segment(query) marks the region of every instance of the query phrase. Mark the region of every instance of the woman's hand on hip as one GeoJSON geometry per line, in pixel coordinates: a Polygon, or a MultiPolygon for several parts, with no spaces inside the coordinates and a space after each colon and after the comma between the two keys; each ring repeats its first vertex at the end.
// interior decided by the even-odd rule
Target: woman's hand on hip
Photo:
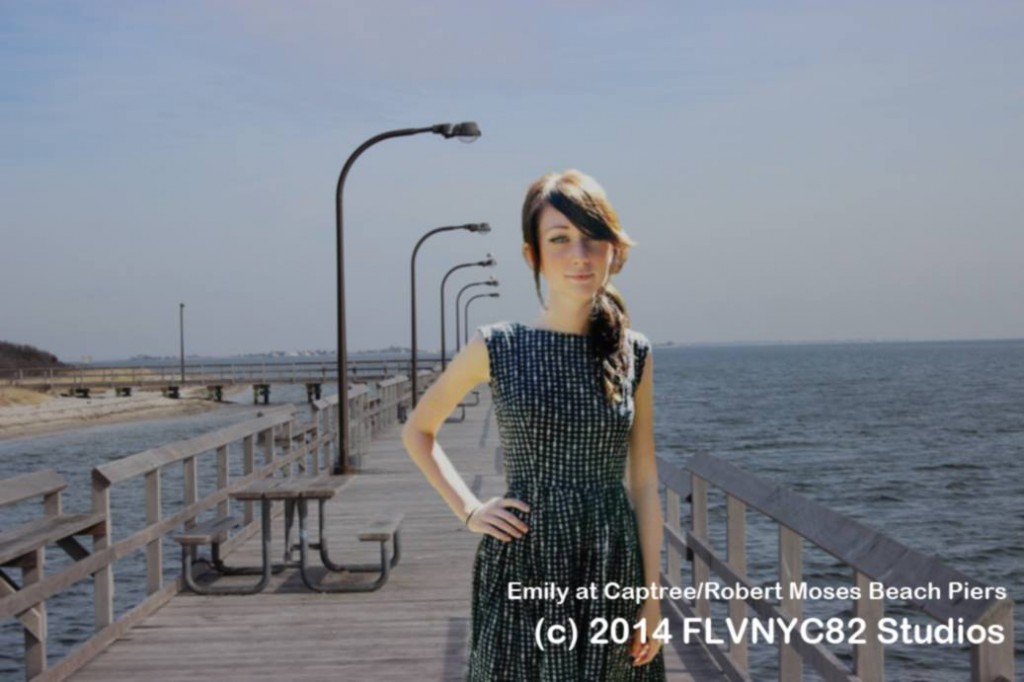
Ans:
{"type": "Polygon", "coordinates": [[[530,509],[526,503],[513,498],[495,497],[481,504],[472,511],[467,526],[471,531],[488,535],[504,542],[509,542],[513,539],[522,538],[529,530],[528,526],[507,509],[511,507],[528,513],[530,509]]]}
{"type": "Polygon", "coordinates": [[[630,654],[633,659],[633,666],[637,667],[650,663],[662,648],[663,639],[654,635],[662,619],[659,600],[647,599],[638,613],[638,619],[646,620],[646,642],[643,641],[642,631],[638,628],[634,633],[633,640],[630,647],[630,654]]]}

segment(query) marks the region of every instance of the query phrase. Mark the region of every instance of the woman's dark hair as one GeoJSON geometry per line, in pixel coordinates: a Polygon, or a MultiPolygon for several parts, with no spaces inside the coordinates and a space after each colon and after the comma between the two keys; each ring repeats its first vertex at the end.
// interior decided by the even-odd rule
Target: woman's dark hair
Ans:
{"type": "MultiPolygon", "coordinates": [[[[629,248],[635,244],[621,227],[618,217],[601,186],[592,177],[572,169],[563,172],[546,174],[531,184],[525,197],[522,213],[523,240],[532,250],[534,278],[538,298],[544,306],[540,285],[540,250],[538,230],[540,215],[545,205],[550,205],[568,218],[571,223],[592,239],[607,241],[613,243],[614,255],[609,274],[617,274],[627,260],[629,248]]],[[[609,402],[621,402],[625,397],[624,386],[628,368],[628,352],[625,331],[630,325],[624,299],[608,278],[609,282],[595,298],[590,315],[589,333],[594,351],[602,363],[605,395],[609,402]]]]}

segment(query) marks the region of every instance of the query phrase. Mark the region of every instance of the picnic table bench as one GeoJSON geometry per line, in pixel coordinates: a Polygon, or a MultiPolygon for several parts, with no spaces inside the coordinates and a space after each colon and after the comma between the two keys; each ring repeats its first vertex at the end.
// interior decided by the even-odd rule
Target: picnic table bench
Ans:
{"type": "Polygon", "coordinates": [[[184,582],[189,589],[202,594],[253,594],[265,588],[272,573],[285,567],[297,565],[304,583],[309,589],[319,592],[375,591],[387,581],[390,571],[400,560],[399,529],[403,515],[374,519],[357,534],[361,541],[375,541],[380,543],[380,564],[338,564],[330,559],[326,534],[325,504],[350,482],[353,476],[324,475],[313,477],[262,478],[229,493],[231,498],[244,501],[259,501],[261,506],[262,563],[260,567],[228,567],[219,558],[219,544],[225,541],[229,532],[241,525],[236,517],[228,516],[212,519],[175,537],[182,546],[182,566],[184,582]],[[262,577],[255,585],[239,586],[198,585],[193,578],[189,547],[210,543],[213,569],[222,574],[258,574],[262,577]],[[309,574],[308,552],[309,548],[318,549],[323,566],[330,572],[379,572],[377,579],[370,583],[342,584],[327,585],[313,579],[309,574]],[[274,501],[285,502],[284,559],[282,564],[272,564],[270,556],[271,532],[271,506],[274,501]],[[309,542],[307,529],[308,505],[309,500],[317,500],[319,517],[319,537],[317,542],[309,542]],[[298,515],[299,544],[291,544],[291,530],[298,515]],[[392,555],[388,558],[386,546],[389,540],[393,543],[392,555]],[[300,555],[297,562],[292,558],[296,549],[300,555]]]}

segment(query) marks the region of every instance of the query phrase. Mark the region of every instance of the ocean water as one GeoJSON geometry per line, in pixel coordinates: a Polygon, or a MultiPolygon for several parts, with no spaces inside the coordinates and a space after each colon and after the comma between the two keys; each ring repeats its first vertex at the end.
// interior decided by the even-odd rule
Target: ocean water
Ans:
{"type": "MultiPolygon", "coordinates": [[[[655,433],[658,452],[681,462],[696,452],[706,452],[794,490],[964,572],[971,580],[1004,587],[1016,602],[1024,593],[1024,341],[689,347],[655,347],[655,433]]],[[[0,441],[0,477],[53,466],[71,481],[64,505],[70,512],[88,509],[88,475],[92,466],[253,416],[256,410],[242,395],[240,404],[193,417],[97,427],[39,437],[0,441]]],[[[886,648],[887,680],[967,680],[969,657],[967,647],[925,645],[886,648]]],[[[51,661],[90,635],[92,624],[90,582],[49,601],[51,661]]],[[[748,511],[748,558],[754,582],[772,583],[776,578],[777,528],[748,511]]],[[[142,598],[145,568],[139,552],[115,565],[118,614],[142,598]]],[[[805,543],[804,579],[815,585],[849,585],[851,571],[805,543]]],[[[0,625],[0,680],[22,680],[20,627],[13,620],[0,625]]],[[[752,678],[776,679],[774,647],[751,647],[752,678]]],[[[848,602],[808,602],[805,615],[849,618],[848,602]]],[[[723,547],[724,499],[712,494],[712,541],[723,547]]],[[[304,402],[304,387],[273,387],[272,402],[304,402]]],[[[1018,675],[1024,672],[1024,620],[1018,607],[1015,625],[1018,675]]],[[[165,545],[165,576],[177,575],[177,546],[165,545]]],[[[886,603],[886,615],[926,621],[898,603],[886,603]]],[[[47,565],[60,566],[59,550],[50,550],[47,565]]],[[[848,649],[836,647],[837,656],[848,657],[848,649]]],[[[128,529],[115,530],[115,537],[124,537],[128,529]]],[[[713,615],[724,616],[724,609],[716,606],[713,615]]]]}
{"type": "MultiPolygon", "coordinates": [[[[656,444],[658,451],[681,459],[704,451],[798,492],[964,572],[971,580],[1004,587],[1017,603],[1024,595],[1024,341],[988,342],[880,343],[722,347],[660,347],[655,349],[656,444]]],[[[967,680],[970,654],[964,646],[919,645],[887,648],[886,680],[967,680]]],[[[754,512],[748,511],[748,556],[751,577],[768,584],[777,578],[777,532],[774,524],[759,523],[754,512]]],[[[819,550],[808,550],[805,542],[804,577],[809,583],[827,585],[851,584],[852,573],[819,550]]],[[[754,679],[776,679],[775,652],[771,647],[751,648],[754,679]]],[[[850,617],[846,602],[808,603],[806,615],[850,617]]],[[[723,548],[724,498],[712,496],[712,538],[723,548]]],[[[1016,608],[1017,675],[1024,674],[1024,618],[1016,608]]],[[[886,615],[928,622],[895,603],[886,603],[886,615]]]]}

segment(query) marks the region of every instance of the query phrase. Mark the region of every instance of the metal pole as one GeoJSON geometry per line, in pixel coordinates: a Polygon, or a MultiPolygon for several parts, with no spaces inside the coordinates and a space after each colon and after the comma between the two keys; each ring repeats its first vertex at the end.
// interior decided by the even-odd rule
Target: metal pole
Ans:
{"type": "Polygon", "coordinates": [[[348,158],[338,178],[335,201],[336,215],[337,320],[338,352],[337,360],[339,405],[338,446],[338,459],[333,470],[335,474],[347,473],[348,465],[349,416],[348,408],[347,355],[345,316],[344,261],[343,230],[343,190],[346,177],[355,160],[367,149],[378,142],[395,137],[407,136],[428,132],[440,134],[446,138],[455,137],[477,137],[481,134],[475,123],[468,122],[459,124],[439,124],[429,127],[394,130],[379,134],[362,143],[348,158]]]}
{"type": "Polygon", "coordinates": [[[337,368],[339,417],[338,434],[338,460],[335,464],[334,474],[348,473],[349,412],[348,407],[347,356],[345,315],[344,260],[343,225],[343,190],[346,177],[356,159],[367,149],[374,144],[388,138],[415,134],[430,131],[430,127],[391,131],[372,137],[357,148],[348,158],[339,176],[336,189],[336,210],[337,320],[337,368]]]}
{"type": "Polygon", "coordinates": [[[184,339],[183,312],[185,307],[185,303],[180,303],[179,316],[180,346],[180,366],[181,382],[184,383],[185,379],[185,362],[184,339]]]}
{"type": "MultiPolygon", "coordinates": [[[[495,259],[489,254],[487,254],[487,259],[483,261],[466,263],[458,265],[449,270],[442,280],[440,297],[441,309],[441,341],[442,371],[446,370],[446,349],[445,300],[445,287],[449,276],[459,269],[472,266],[491,267],[496,265],[495,259]]],[[[456,332],[455,336],[457,343],[457,350],[460,335],[458,297],[456,303],[456,332]]],[[[489,281],[495,286],[497,285],[497,280],[492,276],[489,281]]]]}
{"type": "MultiPolygon", "coordinates": [[[[445,287],[449,276],[459,269],[476,265],[478,263],[464,263],[451,268],[446,274],[442,280],[440,291],[440,303],[441,347],[442,371],[446,370],[446,350],[445,299],[445,287]]],[[[456,338],[458,338],[458,326],[456,326],[456,338]]],[[[458,320],[458,310],[456,307],[456,320],[458,320]]]]}
{"type": "Polygon", "coordinates": [[[491,293],[487,294],[479,294],[472,297],[467,300],[464,311],[465,325],[464,339],[463,343],[468,343],[469,317],[468,319],[469,305],[476,299],[488,297],[498,297],[499,293],[491,293]]]}
{"type": "Polygon", "coordinates": [[[464,292],[471,288],[484,285],[493,286],[498,286],[498,281],[492,276],[489,280],[471,283],[461,288],[456,297],[456,336],[457,346],[456,350],[457,354],[461,350],[462,336],[463,336],[460,315],[460,307],[461,297],[464,292]]]}
{"type": "Polygon", "coordinates": [[[411,258],[410,266],[411,270],[411,368],[412,394],[412,407],[415,408],[418,403],[417,374],[417,335],[416,312],[415,265],[416,256],[420,247],[427,238],[439,232],[455,230],[465,230],[477,232],[490,230],[486,223],[473,223],[461,225],[440,227],[432,229],[420,238],[414,248],[411,258]]]}

